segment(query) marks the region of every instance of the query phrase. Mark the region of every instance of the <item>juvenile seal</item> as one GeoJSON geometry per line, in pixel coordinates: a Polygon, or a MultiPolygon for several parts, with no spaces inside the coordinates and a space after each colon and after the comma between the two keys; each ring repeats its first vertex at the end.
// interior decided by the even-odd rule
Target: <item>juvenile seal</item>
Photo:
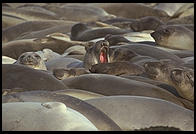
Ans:
{"type": "Polygon", "coordinates": [[[45,63],[43,59],[43,58],[40,57],[37,53],[33,52],[26,52],[24,53],[19,57],[15,63],[15,64],[19,64],[27,66],[34,69],[43,70],[47,70],[45,63]]]}
{"type": "Polygon", "coordinates": [[[86,100],[85,101],[101,110],[117,123],[121,128],[123,130],[132,130],[146,128],[154,127],[158,126],[163,127],[162,129],[158,129],[164,131],[164,126],[178,128],[176,129],[187,131],[185,130],[192,131],[194,130],[194,112],[190,110],[184,108],[168,101],[167,101],[160,99],[148,97],[138,96],[124,96],[120,95],[122,96],[107,96],[99,98],[92,99],[86,100]]]}
{"type": "Polygon", "coordinates": [[[98,129],[84,116],[80,113],[68,107],[64,104],[60,102],[47,102],[43,103],[35,102],[16,102],[12,103],[3,103],[2,106],[3,107],[2,112],[3,117],[2,120],[2,129],[5,131],[58,131],[83,131],[89,131],[89,130],[93,131],[97,131],[98,129]]]}
{"type": "Polygon", "coordinates": [[[169,25],[167,26],[159,27],[155,32],[151,33],[151,35],[155,40],[155,41],[158,45],[170,48],[179,49],[190,50],[194,50],[194,32],[182,26],[179,26],[169,25]]]}

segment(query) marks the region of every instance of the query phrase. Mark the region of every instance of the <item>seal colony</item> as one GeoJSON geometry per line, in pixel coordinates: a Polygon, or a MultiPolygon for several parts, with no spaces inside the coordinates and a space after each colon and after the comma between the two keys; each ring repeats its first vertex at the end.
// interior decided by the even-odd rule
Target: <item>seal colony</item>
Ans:
{"type": "Polygon", "coordinates": [[[194,3],[80,3],[2,3],[2,102],[2,130],[9,131],[91,131],[194,131],[194,11],[194,3]]]}

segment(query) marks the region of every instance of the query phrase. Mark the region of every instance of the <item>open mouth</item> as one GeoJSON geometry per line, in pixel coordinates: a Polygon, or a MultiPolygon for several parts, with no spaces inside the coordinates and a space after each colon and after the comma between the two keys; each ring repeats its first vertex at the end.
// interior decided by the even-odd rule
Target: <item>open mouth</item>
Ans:
{"type": "Polygon", "coordinates": [[[108,48],[104,46],[103,46],[100,51],[100,56],[99,57],[100,63],[107,63],[108,61],[107,52],[108,54],[108,48]]]}

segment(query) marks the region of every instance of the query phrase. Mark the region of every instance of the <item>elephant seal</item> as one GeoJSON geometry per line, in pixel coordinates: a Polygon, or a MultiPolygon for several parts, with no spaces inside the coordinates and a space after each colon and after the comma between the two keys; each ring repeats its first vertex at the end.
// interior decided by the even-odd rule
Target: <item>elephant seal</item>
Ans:
{"type": "Polygon", "coordinates": [[[67,78],[61,81],[70,88],[78,89],[92,92],[100,94],[107,96],[116,95],[130,95],[145,96],[149,97],[158,98],[170,101],[174,103],[179,105],[184,106],[175,95],[174,95],[168,91],[159,87],[146,83],[127,79],[112,75],[104,74],[85,74],[80,76],[69,78],[67,78]],[[112,85],[110,84],[113,83],[112,85]]]}
{"type": "Polygon", "coordinates": [[[101,41],[97,41],[96,43],[90,43],[89,46],[85,46],[86,53],[84,57],[84,67],[87,69],[89,69],[91,66],[92,65],[99,63],[103,63],[110,62],[109,53],[109,42],[105,40],[99,40],[101,41]]]}
{"type": "Polygon", "coordinates": [[[47,37],[36,39],[27,39],[21,40],[11,41],[7,43],[3,44],[2,50],[2,54],[3,56],[7,56],[15,59],[19,59],[18,58],[22,53],[27,52],[34,52],[42,50],[45,48],[50,49],[55,52],[60,53],[58,54],[63,54],[66,49],[72,46],[77,45],[84,45],[89,44],[88,42],[70,41],[68,36],[64,37],[66,36],[60,37],[62,36],[57,36],[53,37],[52,35],[48,35],[47,37]]]}
{"type": "Polygon", "coordinates": [[[53,12],[56,13],[56,14],[60,19],[67,20],[83,22],[95,21],[100,19],[113,18],[116,16],[112,15],[109,14],[101,8],[97,7],[90,6],[82,4],[82,5],[80,4],[70,3],[68,4],[56,6],[54,5],[47,5],[43,6],[44,8],[53,12]],[[76,16],[78,17],[75,17],[76,16]]]}
{"type": "Polygon", "coordinates": [[[63,55],[61,55],[55,52],[50,49],[44,48],[46,49],[44,49],[41,51],[34,52],[37,53],[42,59],[43,57],[44,62],[45,62],[61,57],[63,57],[63,55]]]}
{"type": "Polygon", "coordinates": [[[2,96],[2,101],[3,103],[12,102],[60,102],[64,103],[67,107],[71,108],[79,112],[86,117],[89,121],[93,123],[98,130],[107,131],[119,131],[121,130],[119,126],[105,114],[101,111],[95,107],[77,98],[67,95],[57,94],[53,92],[47,91],[28,91],[26,92],[21,92],[8,94],[4,96],[2,96]]]}
{"type": "Polygon", "coordinates": [[[155,32],[151,33],[151,35],[155,40],[155,41],[158,45],[170,48],[178,49],[189,50],[194,50],[194,33],[190,30],[182,26],[181,26],[167,25],[169,26],[159,27],[155,32]]]}
{"type": "Polygon", "coordinates": [[[93,73],[98,73],[105,74],[116,75],[116,76],[125,74],[130,75],[138,75],[144,73],[144,71],[143,67],[141,67],[135,64],[127,62],[115,62],[111,63],[104,63],[92,65],[91,69],[90,67],[90,72],[93,73]]]}
{"type": "Polygon", "coordinates": [[[108,34],[112,34],[114,35],[128,33],[128,31],[127,30],[123,30],[118,28],[104,27],[100,28],[96,28],[92,29],[93,28],[88,28],[85,24],[81,23],[80,23],[73,25],[71,29],[71,37],[70,35],[71,40],[76,41],[89,41],[95,39],[104,37],[108,34]]]}
{"type": "MultiPolygon", "coordinates": [[[[44,30],[45,29],[51,28],[56,26],[60,26],[64,25],[64,32],[65,31],[71,30],[71,26],[77,22],[68,21],[58,20],[43,20],[41,21],[27,21],[10,27],[2,30],[2,39],[4,43],[7,42],[14,40],[17,38],[19,39],[24,36],[31,33],[32,36],[32,32],[44,30]],[[65,27],[66,24],[67,27],[65,27]],[[70,25],[70,29],[69,27],[70,25]]],[[[41,36],[38,36],[38,32],[37,32],[37,36],[39,37],[41,36]]]]}
{"type": "Polygon", "coordinates": [[[2,29],[4,32],[4,29],[8,28],[21,23],[25,22],[27,20],[22,19],[22,18],[10,15],[4,14],[2,14],[2,29]]]}
{"type": "Polygon", "coordinates": [[[83,66],[83,62],[77,59],[71,58],[60,57],[55,59],[54,59],[47,62],[46,61],[46,66],[47,70],[52,72],[54,69],[65,68],[63,69],[72,68],[82,68],[83,66]]]}
{"type": "Polygon", "coordinates": [[[15,63],[15,64],[19,64],[27,66],[34,69],[43,70],[47,70],[45,63],[43,59],[43,58],[40,57],[37,53],[33,52],[26,52],[24,53],[19,57],[15,63]]]}
{"type": "Polygon", "coordinates": [[[128,43],[123,43],[123,45],[117,46],[111,46],[110,52],[113,53],[111,52],[117,48],[123,48],[128,49],[135,52],[137,54],[143,56],[148,56],[158,60],[163,59],[169,59],[176,63],[184,63],[184,61],[182,60],[177,56],[171,53],[160,49],[156,47],[144,44],[140,44],[128,43]]]}
{"type": "Polygon", "coordinates": [[[112,119],[120,126],[122,130],[130,130],[132,131],[136,129],[141,129],[153,127],[159,126],[163,129],[158,129],[164,131],[164,127],[168,127],[172,129],[171,127],[184,131],[193,131],[194,129],[194,112],[190,110],[184,108],[168,101],[167,101],[160,99],[148,97],[138,96],[106,96],[104,97],[86,100],[85,101],[90,104],[96,107],[102,111],[106,114],[112,119]]]}
{"type": "Polygon", "coordinates": [[[2,8],[2,13],[9,15],[11,15],[22,18],[23,19],[30,21],[31,20],[58,20],[58,18],[56,16],[47,14],[42,12],[34,11],[26,10],[24,9],[5,7],[2,8]]]}
{"type": "Polygon", "coordinates": [[[56,33],[57,32],[61,33],[66,34],[70,32],[71,28],[75,23],[76,22],[70,22],[69,24],[69,21],[66,25],[66,23],[62,25],[53,26],[53,27],[41,30],[31,32],[22,34],[23,35],[18,36],[15,40],[27,39],[36,38],[43,38],[50,34],[56,33]]]}
{"type": "MultiPolygon", "coordinates": [[[[66,85],[65,85],[60,81],[53,76],[53,75],[48,73],[48,72],[43,71],[30,68],[22,65],[12,64],[2,64],[2,78],[3,76],[2,83],[2,89],[8,89],[23,88],[28,91],[33,90],[58,90],[67,89],[66,85]]],[[[17,92],[17,89],[16,90],[17,92]]]]}
{"type": "Polygon", "coordinates": [[[90,72],[83,68],[73,68],[67,69],[63,68],[59,68],[57,69],[53,69],[53,74],[57,79],[61,80],[65,79],[69,77],[73,77],[78,76],[84,74],[89,74],[90,72]]]}
{"type": "Polygon", "coordinates": [[[176,68],[178,69],[173,69],[171,72],[170,77],[172,81],[173,85],[175,85],[176,88],[180,95],[184,98],[193,102],[194,102],[194,71],[190,69],[182,69],[176,68]]]}
{"type": "Polygon", "coordinates": [[[119,17],[122,17],[136,19],[141,18],[147,16],[155,16],[159,18],[164,21],[168,20],[169,19],[169,15],[164,11],[158,9],[154,9],[150,7],[143,5],[145,4],[133,3],[99,3],[95,4],[91,4],[97,7],[101,7],[102,8],[107,12],[111,14],[115,15],[119,17]],[[139,9],[141,10],[138,10],[139,9]]]}
{"type": "Polygon", "coordinates": [[[13,103],[3,103],[2,106],[2,116],[3,114],[2,123],[2,130],[7,131],[61,131],[97,131],[97,128],[84,116],[80,113],[68,107],[64,104],[60,102],[47,102],[43,103],[35,102],[15,102],[13,103]]]}
{"type": "Polygon", "coordinates": [[[184,96],[184,94],[190,94],[189,95],[188,101],[189,100],[193,101],[194,99],[193,94],[194,96],[194,87],[193,82],[194,84],[194,78],[193,71],[190,69],[188,69],[179,65],[177,65],[170,63],[167,61],[161,61],[159,62],[146,62],[144,65],[145,70],[147,74],[150,78],[164,82],[175,87],[177,91],[181,96],[182,97],[187,99],[187,96],[184,96]],[[176,69],[176,68],[182,68],[177,70],[176,69]],[[183,95],[182,93],[183,91],[184,93],[183,95]],[[181,82],[183,83],[178,83],[181,82]],[[185,71],[182,71],[183,70],[185,71]]]}

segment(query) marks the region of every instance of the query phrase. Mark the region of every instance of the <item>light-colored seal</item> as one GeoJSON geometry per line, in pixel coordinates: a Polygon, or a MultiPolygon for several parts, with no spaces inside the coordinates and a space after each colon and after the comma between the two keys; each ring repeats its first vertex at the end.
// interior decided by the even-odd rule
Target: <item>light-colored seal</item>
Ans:
{"type": "Polygon", "coordinates": [[[47,70],[52,71],[55,69],[59,69],[61,68],[65,69],[70,68],[82,68],[83,66],[83,62],[77,59],[73,58],[70,58],[60,57],[55,59],[54,59],[47,62],[46,63],[47,70]]]}
{"type": "Polygon", "coordinates": [[[43,70],[47,70],[45,63],[43,59],[43,58],[40,57],[37,53],[33,52],[26,52],[22,54],[17,60],[15,64],[19,64],[27,66],[34,69],[43,70]]]}
{"type": "Polygon", "coordinates": [[[98,129],[84,116],[80,113],[68,107],[64,104],[60,102],[47,102],[43,103],[35,102],[16,102],[14,103],[3,103],[2,106],[2,130],[7,131],[97,131],[98,129]]]}
{"type": "Polygon", "coordinates": [[[158,130],[164,131],[164,127],[166,127],[171,128],[172,131],[172,127],[176,129],[176,130],[193,131],[194,129],[194,112],[190,110],[184,108],[173,103],[160,99],[147,97],[137,96],[106,96],[108,97],[104,97],[87,100],[85,101],[99,109],[109,116],[112,119],[120,126],[122,130],[130,130],[141,129],[146,128],[146,130],[151,127],[161,127],[158,130]]]}
{"type": "Polygon", "coordinates": [[[155,40],[158,45],[170,48],[179,49],[190,50],[194,50],[194,32],[182,26],[179,26],[169,25],[167,26],[159,27],[155,32],[151,33],[151,35],[155,40]]]}
{"type": "Polygon", "coordinates": [[[64,103],[67,107],[71,108],[79,112],[84,115],[87,119],[93,123],[98,130],[107,131],[119,131],[121,130],[119,126],[105,114],[101,111],[95,107],[77,98],[67,95],[58,94],[53,92],[45,91],[41,90],[43,91],[33,91],[21,92],[12,94],[8,94],[4,96],[2,96],[2,101],[3,103],[12,102],[60,102],[64,103]]]}

